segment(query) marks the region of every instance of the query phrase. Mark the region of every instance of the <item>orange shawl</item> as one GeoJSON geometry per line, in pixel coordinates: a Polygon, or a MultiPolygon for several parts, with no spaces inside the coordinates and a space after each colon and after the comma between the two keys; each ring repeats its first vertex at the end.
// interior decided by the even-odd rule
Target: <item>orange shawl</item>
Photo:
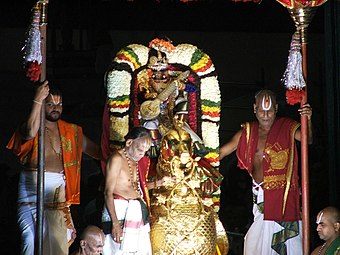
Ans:
{"type": "MultiPolygon", "coordinates": [[[[66,180],[66,202],[69,204],[80,204],[80,173],[82,153],[82,145],[83,137],[82,128],[74,124],[68,123],[59,119],[58,124],[59,132],[61,137],[64,172],[66,180]]],[[[18,156],[22,164],[25,165],[38,157],[38,134],[32,140],[23,140],[19,127],[14,134],[6,147],[14,152],[14,154],[18,156]]]]}

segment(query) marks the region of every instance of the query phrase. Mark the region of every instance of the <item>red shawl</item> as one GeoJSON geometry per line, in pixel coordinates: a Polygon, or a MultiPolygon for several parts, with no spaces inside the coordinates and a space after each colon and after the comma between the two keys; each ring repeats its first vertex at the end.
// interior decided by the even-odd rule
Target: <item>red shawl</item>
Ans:
{"type": "MultiPolygon", "coordinates": [[[[264,151],[263,168],[263,172],[264,180],[263,184],[264,194],[264,219],[278,221],[295,221],[300,219],[300,207],[298,181],[298,157],[296,145],[294,139],[295,132],[300,124],[288,118],[277,118],[274,122],[268,135],[264,151]]],[[[258,137],[258,121],[251,123],[246,123],[239,142],[236,154],[238,158],[238,167],[242,169],[246,169],[252,177],[254,155],[257,147],[258,137]]]]}
{"type": "MultiPolygon", "coordinates": [[[[82,128],[74,124],[73,124],[60,120],[58,122],[58,126],[61,138],[64,172],[66,180],[66,201],[70,204],[80,204],[80,173],[82,153],[82,145],[83,137],[82,128]]],[[[18,156],[22,164],[25,165],[33,159],[36,159],[38,155],[38,134],[32,139],[27,141],[23,140],[20,132],[20,128],[18,128],[12,137],[7,146],[8,149],[12,150],[14,154],[18,156]]]]}

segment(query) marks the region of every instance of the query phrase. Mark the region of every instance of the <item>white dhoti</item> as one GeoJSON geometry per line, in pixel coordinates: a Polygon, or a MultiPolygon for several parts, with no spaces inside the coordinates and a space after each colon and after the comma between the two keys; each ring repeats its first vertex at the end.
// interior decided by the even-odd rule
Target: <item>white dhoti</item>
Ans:
{"type": "Polygon", "coordinates": [[[292,255],[303,255],[302,246],[302,234],[301,236],[302,222],[300,221],[291,223],[297,225],[298,234],[293,237],[286,236],[282,237],[284,241],[282,244],[282,249],[278,252],[273,249],[273,246],[277,239],[281,239],[274,236],[279,235],[285,228],[277,222],[268,220],[264,220],[264,215],[260,208],[261,208],[260,204],[264,202],[264,193],[262,187],[253,181],[253,194],[256,199],[253,206],[254,221],[247,233],[245,237],[244,246],[244,255],[275,255],[279,254],[292,255]]]}
{"type": "MultiPolygon", "coordinates": [[[[122,222],[123,228],[123,238],[121,243],[118,243],[113,240],[111,233],[105,235],[105,244],[103,248],[103,255],[121,255],[125,254],[146,255],[152,255],[151,247],[150,234],[150,228],[149,223],[144,225],[142,214],[141,205],[138,200],[131,200],[115,199],[114,201],[116,213],[118,220],[122,222]]],[[[105,223],[111,222],[111,219],[106,208],[104,207],[102,218],[102,222],[105,223]]]]}
{"type": "MultiPolygon", "coordinates": [[[[68,253],[69,242],[74,239],[75,231],[71,217],[70,218],[69,208],[65,203],[65,181],[63,173],[45,172],[44,203],[43,248],[43,255],[67,255],[68,253]]],[[[35,231],[36,215],[37,171],[21,171],[20,173],[18,189],[18,222],[21,235],[21,254],[30,255],[34,255],[34,245],[35,231]]]]}

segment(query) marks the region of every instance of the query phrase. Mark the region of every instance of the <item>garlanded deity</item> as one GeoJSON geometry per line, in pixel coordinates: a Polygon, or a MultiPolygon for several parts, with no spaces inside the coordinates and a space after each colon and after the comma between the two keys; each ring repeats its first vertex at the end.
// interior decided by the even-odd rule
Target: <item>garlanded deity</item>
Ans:
{"type": "Polygon", "coordinates": [[[195,46],[188,44],[182,44],[175,46],[168,40],[163,40],[156,38],[149,43],[149,47],[135,44],[129,45],[118,52],[107,75],[108,96],[105,122],[105,112],[103,126],[107,133],[102,135],[105,139],[102,143],[102,149],[110,151],[121,147],[124,142],[124,137],[132,126],[144,126],[150,131],[153,141],[151,148],[147,154],[148,162],[140,167],[141,171],[148,173],[148,182],[154,183],[162,179],[162,184],[156,186],[150,191],[151,221],[151,237],[154,254],[200,254],[204,255],[227,254],[228,248],[228,242],[224,228],[218,218],[220,184],[223,178],[218,170],[219,162],[218,158],[219,140],[218,132],[220,116],[220,93],[215,69],[209,56],[195,46]]]}

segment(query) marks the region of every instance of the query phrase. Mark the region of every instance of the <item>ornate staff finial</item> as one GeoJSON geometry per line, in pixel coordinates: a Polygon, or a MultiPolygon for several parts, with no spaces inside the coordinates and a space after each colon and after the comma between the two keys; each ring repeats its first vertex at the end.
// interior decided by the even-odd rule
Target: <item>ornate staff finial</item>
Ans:
{"type": "Polygon", "coordinates": [[[304,7],[302,8],[288,8],[288,11],[294,22],[297,29],[300,33],[301,39],[301,43],[303,44],[307,44],[307,29],[313,18],[316,12],[317,8],[318,7],[304,7]]]}

